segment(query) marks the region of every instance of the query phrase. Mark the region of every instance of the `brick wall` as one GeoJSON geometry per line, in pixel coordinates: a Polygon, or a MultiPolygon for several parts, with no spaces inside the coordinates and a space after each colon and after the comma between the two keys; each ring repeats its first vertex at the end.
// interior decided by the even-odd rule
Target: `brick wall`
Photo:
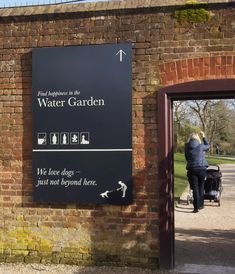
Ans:
{"type": "Polygon", "coordinates": [[[70,5],[58,7],[14,9],[0,10],[0,153],[0,261],[50,262],[59,263],[74,263],[86,265],[101,264],[133,265],[154,267],[158,265],[159,250],[158,227],[159,222],[158,211],[157,147],[157,123],[156,92],[161,86],[200,79],[206,79],[209,74],[212,79],[234,77],[235,7],[226,5],[214,4],[208,7],[213,14],[210,22],[203,24],[179,24],[170,16],[176,1],[169,1],[165,5],[161,0],[158,6],[154,0],[133,2],[133,1],[122,2],[70,5]],[[131,206],[113,206],[36,204],[32,202],[32,127],[31,104],[32,89],[31,85],[32,67],[31,53],[33,48],[78,45],[86,45],[121,42],[133,42],[133,156],[134,202],[131,206]]]}

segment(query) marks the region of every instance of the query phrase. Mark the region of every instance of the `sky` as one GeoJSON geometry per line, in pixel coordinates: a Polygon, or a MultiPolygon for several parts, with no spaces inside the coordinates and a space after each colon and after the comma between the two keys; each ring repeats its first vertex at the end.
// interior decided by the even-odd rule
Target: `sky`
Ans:
{"type": "MultiPolygon", "coordinates": [[[[46,4],[53,3],[51,4],[65,2],[70,2],[70,0],[36,0],[0,0],[0,8],[3,7],[23,6],[32,5],[42,4],[46,4]]],[[[87,0],[83,1],[80,2],[85,2],[106,1],[108,0],[87,0]]]]}

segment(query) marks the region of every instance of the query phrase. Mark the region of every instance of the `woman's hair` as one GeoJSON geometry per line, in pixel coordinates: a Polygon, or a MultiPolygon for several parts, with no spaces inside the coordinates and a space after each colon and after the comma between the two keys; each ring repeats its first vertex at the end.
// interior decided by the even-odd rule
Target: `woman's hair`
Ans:
{"type": "Polygon", "coordinates": [[[188,142],[191,140],[197,140],[201,145],[201,140],[198,134],[199,133],[194,133],[196,132],[192,133],[191,133],[189,137],[188,142]]]}

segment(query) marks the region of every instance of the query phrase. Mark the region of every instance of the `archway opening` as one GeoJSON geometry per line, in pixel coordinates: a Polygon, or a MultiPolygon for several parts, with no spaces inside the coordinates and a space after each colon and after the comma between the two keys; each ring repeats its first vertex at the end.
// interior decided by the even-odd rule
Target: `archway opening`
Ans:
{"type": "Polygon", "coordinates": [[[174,169],[175,227],[175,265],[178,271],[182,269],[187,270],[194,267],[207,269],[209,273],[213,266],[221,267],[234,266],[233,245],[231,241],[234,237],[234,221],[233,214],[231,210],[235,205],[234,201],[235,195],[233,179],[235,175],[235,141],[234,143],[235,133],[234,118],[235,116],[234,99],[217,99],[215,100],[197,100],[173,101],[173,127],[174,169]],[[203,200],[205,206],[196,213],[198,214],[193,213],[193,193],[188,182],[184,149],[189,137],[192,132],[200,133],[203,130],[210,145],[210,149],[204,153],[209,166],[207,170],[207,177],[203,186],[204,195],[203,200]],[[223,252],[216,252],[219,250],[223,250],[223,252]]]}

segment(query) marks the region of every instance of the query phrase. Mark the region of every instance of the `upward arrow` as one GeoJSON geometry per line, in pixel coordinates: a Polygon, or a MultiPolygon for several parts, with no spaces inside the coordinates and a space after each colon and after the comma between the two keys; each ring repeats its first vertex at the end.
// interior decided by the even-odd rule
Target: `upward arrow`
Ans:
{"type": "Polygon", "coordinates": [[[126,55],[126,54],[121,48],[116,54],[117,56],[118,54],[120,58],[120,62],[122,62],[123,58],[123,54],[126,55]]]}

